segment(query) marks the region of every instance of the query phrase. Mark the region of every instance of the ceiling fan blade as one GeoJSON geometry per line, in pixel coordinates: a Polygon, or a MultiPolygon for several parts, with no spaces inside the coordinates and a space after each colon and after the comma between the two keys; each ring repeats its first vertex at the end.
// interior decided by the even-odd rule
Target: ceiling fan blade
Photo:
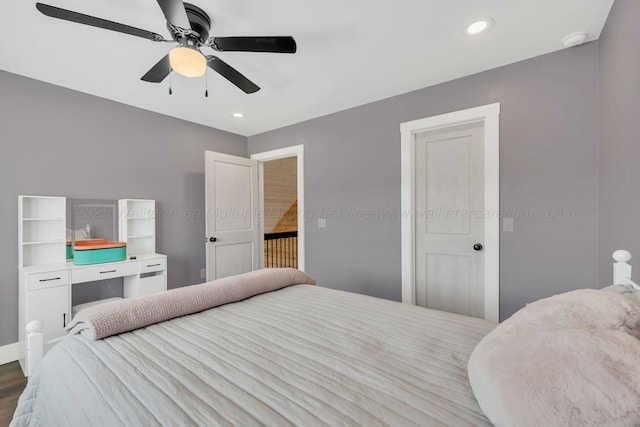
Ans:
{"type": "Polygon", "coordinates": [[[159,83],[163,81],[171,72],[171,68],[169,59],[169,55],[167,54],[157,63],[143,76],[142,76],[141,80],[154,83],[159,83]]]}
{"type": "Polygon", "coordinates": [[[260,52],[283,53],[295,53],[297,49],[296,41],[290,36],[282,36],[280,37],[217,37],[210,39],[209,45],[213,48],[219,51],[239,51],[260,52]]]}
{"type": "Polygon", "coordinates": [[[191,25],[189,20],[182,0],[157,0],[158,3],[163,12],[168,23],[181,28],[186,29],[190,29],[191,25]]]}
{"type": "Polygon", "coordinates": [[[260,88],[235,69],[217,57],[212,55],[207,55],[207,63],[209,67],[224,77],[247,94],[254,93],[261,89],[260,88]]]}
{"type": "Polygon", "coordinates": [[[164,41],[164,38],[159,34],[133,27],[126,25],[103,19],[60,8],[40,3],[36,3],[36,8],[42,13],[47,16],[64,20],[101,28],[144,38],[155,41],[164,41]]]}

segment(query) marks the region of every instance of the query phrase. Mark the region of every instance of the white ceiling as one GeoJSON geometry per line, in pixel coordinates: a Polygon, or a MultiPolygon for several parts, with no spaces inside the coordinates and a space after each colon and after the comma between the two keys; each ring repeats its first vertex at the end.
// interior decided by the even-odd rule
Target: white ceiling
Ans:
{"type": "MultiPolygon", "coordinates": [[[[173,74],[173,96],[168,95],[168,79],[159,84],[142,82],[139,78],[174,46],[47,17],[36,11],[34,0],[2,0],[3,21],[0,27],[0,69],[127,104],[247,136],[252,135],[536,56],[563,48],[561,38],[576,31],[587,31],[589,41],[598,38],[614,0],[411,0],[387,1],[351,0],[190,0],[208,13],[212,20],[211,36],[292,35],[299,45],[296,55],[237,52],[218,53],[219,57],[237,69],[262,88],[258,93],[247,95],[212,71],[208,72],[209,98],[204,97],[205,79],[187,79],[173,74]],[[496,21],[491,32],[473,38],[465,34],[466,25],[487,15],[496,21]],[[247,118],[237,119],[230,115],[237,111],[245,113],[247,118]]],[[[152,31],[170,38],[162,11],[154,0],[41,0],[45,3],[152,31]]]]}

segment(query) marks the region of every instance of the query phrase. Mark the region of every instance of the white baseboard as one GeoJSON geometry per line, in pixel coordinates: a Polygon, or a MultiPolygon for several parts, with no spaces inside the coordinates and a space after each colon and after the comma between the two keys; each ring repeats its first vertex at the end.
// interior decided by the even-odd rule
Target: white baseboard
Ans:
{"type": "Polygon", "coordinates": [[[15,343],[3,346],[0,346],[0,365],[12,362],[18,360],[20,357],[20,350],[19,343],[15,343]]]}

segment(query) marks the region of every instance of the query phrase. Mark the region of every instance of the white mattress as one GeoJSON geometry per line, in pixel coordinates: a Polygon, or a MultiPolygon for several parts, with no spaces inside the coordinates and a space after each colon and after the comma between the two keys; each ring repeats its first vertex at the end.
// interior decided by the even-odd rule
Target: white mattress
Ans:
{"type": "Polygon", "coordinates": [[[476,343],[495,326],[489,322],[310,285],[297,285],[120,335],[96,341],[77,335],[65,338],[45,356],[20,400],[12,426],[59,425],[73,426],[222,425],[300,425],[478,426],[490,424],[480,410],[471,390],[467,376],[467,360],[476,343]]]}

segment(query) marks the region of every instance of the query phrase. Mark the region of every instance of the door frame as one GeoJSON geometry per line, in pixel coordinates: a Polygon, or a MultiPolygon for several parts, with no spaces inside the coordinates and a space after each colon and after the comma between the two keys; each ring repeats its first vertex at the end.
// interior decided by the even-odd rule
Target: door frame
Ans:
{"type": "MultiPolygon", "coordinates": [[[[292,146],[260,153],[252,154],[250,158],[258,161],[258,174],[259,204],[260,216],[259,220],[260,238],[260,247],[264,249],[264,162],[296,156],[297,160],[297,189],[298,211],[298,229],[297,246],[298,270],[305,271],[305,225],[304,182],[304,145],[292,146]]],[[[264,268],[264,255],[260,259],[260,268],[264,268]]]]}
{"type": "Polygon", "coordinates": [[[402,290],[402,302],[415,305],[416,296],[415,287],[415,182],[416,178],[415,163],[415,136],[420,133],[474,123],[483,123],[484,129],[484,212],[485,220],[484,257],[485,261],[484,276],[485,304],[485,320],[499,322],[499,171],[499,125],[500,103],[495,103],[408,122],[400,123],[401,135],[401,226],[402,290]]]}

